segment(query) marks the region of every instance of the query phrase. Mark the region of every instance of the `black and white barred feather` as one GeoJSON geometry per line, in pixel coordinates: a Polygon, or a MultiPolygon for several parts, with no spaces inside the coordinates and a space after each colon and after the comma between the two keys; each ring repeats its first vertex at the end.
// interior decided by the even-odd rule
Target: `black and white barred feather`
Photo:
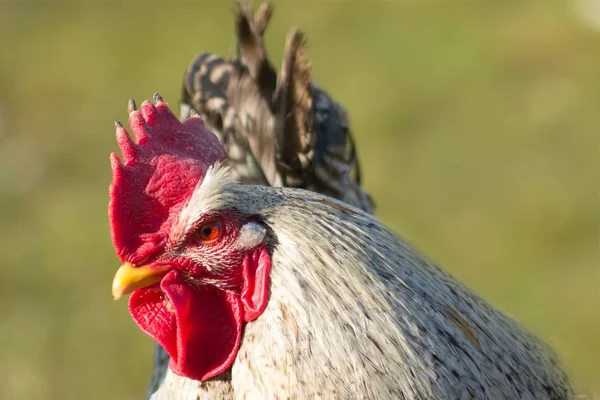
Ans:
{"type": "Polygon", "coordinates": [[[253,17],[246,4],[241,3],[236,18],[236,33],[238,40],[238,59],[226,60],[213,54],[201,53],[194,58],[185,74],[182,92],[181,119],[187,118],[192,111],[199,113],[225,146],[230,157],[229,164],[235,177],[244,183],[248,183],[301,188],[325,194],[372,213],[374,207],[372,199],[361,187],[359,162],[346,110],[311,80],[310,65],[305,56],[306,42],[303,34],[293,28],[287,36],[281,72],[278,76],[268,57],[264,45],[263,35],[273,10],[268,3],[263,3],[253,17]]]}

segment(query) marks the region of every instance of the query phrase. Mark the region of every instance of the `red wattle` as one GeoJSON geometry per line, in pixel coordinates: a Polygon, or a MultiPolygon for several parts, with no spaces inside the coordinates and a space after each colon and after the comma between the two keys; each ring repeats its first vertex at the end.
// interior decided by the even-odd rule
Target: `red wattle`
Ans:
{"type": "Polygon", "coordinates": [[[156,295],[147,292],[158,292],[158,288],[154,289],[141,289],[133,293],[130,300],[130,310],[134,319],[141,329],[155,339],[171,356],[170,367],[174,372],[192,379],[203,381],[224,372],[232,363],[236,356],[241,341],[242,321],[241,302],[238,296],[222,291],[211,285],[195,285],[182,279],[180,273],[174,270],[164,277],[159,287],[164,291],[162,305],[157,302],[148,302],[149,298],[155,299],[156,295]]]}
{"type": "Polygon", "coordinates": [[[233,294],[219,289],[212,285],[193,283],[178,270],[172,270],[163,278],[160,284],[137,290],[132,293],[129,302],[130,313],[138,326],[162,346],[171,357],[170,367],[175,373],[193,379],[203,381],[220,374],[229,368],[235,359],[240,345],[243,322],[249,322],[259,317],[267,306],[268,298],[269,275],[271,263],[267,250],[261,247],[246,254],[243,259],[242,272],[243,281],[241,294],[233,294]]]}
{"type": "Polygon", "coordinates": [[[243,286],[241,294],[241,298],[244,308],[244,315],[243,313],[244,322],[249,322],[259,317],[267,306],[268,300],[269,279],[270,267],[271,267],[270,256],[265,248],[262,247],[246,254],[243,263],[243,286]]]}
{"type": "Polygon", "coordinates": [[[158,285],[137,290],[132,293],[129,299],[129,311],[138,327],[157,342],[161,344],[170,355],[176,352],[176,341],[170,339],[175,337],[176,331],[176,323],[175,316],[169,309],[168,303],[165,295],[158,285]]]}

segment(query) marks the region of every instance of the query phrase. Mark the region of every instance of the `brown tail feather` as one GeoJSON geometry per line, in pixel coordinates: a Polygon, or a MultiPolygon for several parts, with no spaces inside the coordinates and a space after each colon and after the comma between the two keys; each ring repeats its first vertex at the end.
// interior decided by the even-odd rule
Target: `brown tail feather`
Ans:
{"type": "Polygon", "coordinates": [[[312,92],[310,70],[310,63],[305,59],[306,41],[304,35],[295,29],[292,29],[287,37],[282,68],[275,94],[276,118],[277,146],[278,164],[286,186],[300,186],[308,179],[308,175],[311,169],[311,153],[313,146],[311,121],[312,99],[312,92]]]}

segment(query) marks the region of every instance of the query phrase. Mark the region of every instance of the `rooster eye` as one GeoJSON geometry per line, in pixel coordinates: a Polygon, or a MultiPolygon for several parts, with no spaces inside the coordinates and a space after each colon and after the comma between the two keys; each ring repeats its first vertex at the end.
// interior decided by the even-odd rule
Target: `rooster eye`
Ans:
{"type": "Polygon", "coordinates": [[[211,221],[203,225],[197,230],[195,235],[198,240],[205,243],[210,243],[215,241],[221,236],[222,230],[222,223],[219,221],[211,221]]]}

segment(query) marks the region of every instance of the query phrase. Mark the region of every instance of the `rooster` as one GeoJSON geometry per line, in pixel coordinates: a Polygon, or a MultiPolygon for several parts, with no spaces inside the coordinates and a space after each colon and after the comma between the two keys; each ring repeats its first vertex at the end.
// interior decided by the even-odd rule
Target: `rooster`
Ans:
{"type": "Polygon", "coordinates": [[[146,101],[128,114],[133,139],[121,123],[115,126],[121,157],[111,154],[113,180],[110,187],[109,216],[113,244],[122,264],[115,274],[111,291],[116,299],[130,293],[129,311],[138,327],[163,347],[170,356],[169,370],[153,399],[266,399],[289,398],[402,399],[573,399],[568,379],[551,349],[412,248],[366,212],[331,197],[298,188],[282,188],[238,183],[227,161],[227,153],[217,137],[209,131],[197,114],[181,122],[158,95],[153,102],[146,101]]]}

